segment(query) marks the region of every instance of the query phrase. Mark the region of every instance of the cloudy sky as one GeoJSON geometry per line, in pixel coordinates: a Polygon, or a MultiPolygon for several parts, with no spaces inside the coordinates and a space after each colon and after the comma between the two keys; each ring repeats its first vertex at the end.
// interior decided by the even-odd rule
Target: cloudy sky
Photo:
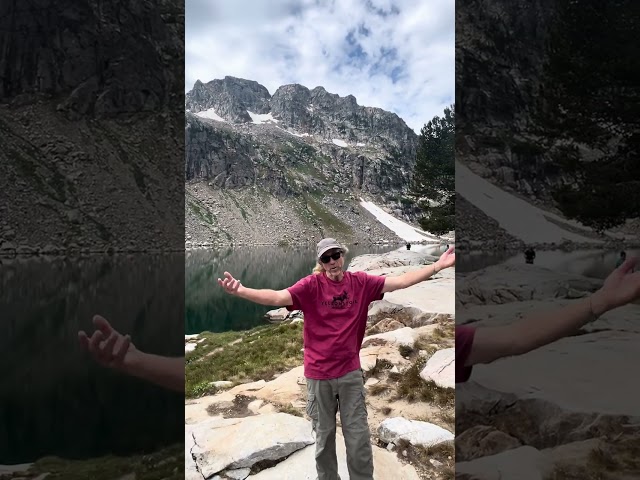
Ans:
{"type": "Polygon", "coordinates": [[[341,96],[354,95],[360,105],[380,107],[398,114],[417,133],[424,124],[435,116],[442,116],[443,109],[454,102],[454,0],[186,0],[186,51],[185,92],[190,90],[197,79],[206,82],[229,75],[254,80],[265,86],[272,95],[281,84],[299,83],[311,89],[319,85],[341,96]]]}

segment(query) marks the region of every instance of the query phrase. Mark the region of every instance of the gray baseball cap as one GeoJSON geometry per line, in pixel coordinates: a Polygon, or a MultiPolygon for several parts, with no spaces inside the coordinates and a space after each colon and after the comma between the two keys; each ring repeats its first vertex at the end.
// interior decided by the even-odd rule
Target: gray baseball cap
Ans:
{"type": "Polygon", "coordinates": [[[317,258],[319,258],[327,251],[333,249],[337,249],[344,250],[343,246],[338,243],[336,239],[330,238],[326,238],[317,243],[317,258]]]}

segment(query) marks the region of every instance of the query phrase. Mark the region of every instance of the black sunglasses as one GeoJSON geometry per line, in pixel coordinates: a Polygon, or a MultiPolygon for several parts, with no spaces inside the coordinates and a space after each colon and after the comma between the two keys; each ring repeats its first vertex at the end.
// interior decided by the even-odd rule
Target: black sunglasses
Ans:
{"type": "Polygon", "coordinates": [[[330,255],[321,256],[320,258],[321,262],[325,264],[330,262],[331,259],[336,260],[337,260],[341,257],[342,253],[341,250],[330,255]]]}

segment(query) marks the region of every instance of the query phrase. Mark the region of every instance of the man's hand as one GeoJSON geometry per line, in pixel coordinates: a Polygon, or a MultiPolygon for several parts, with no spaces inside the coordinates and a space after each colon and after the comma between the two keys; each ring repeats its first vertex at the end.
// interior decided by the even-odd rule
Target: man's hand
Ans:
{"type": "Polygon", "coordinates": [[[451,267],[455,265],[455,250],[454,246],[450,246],[446,252],[444,252],[436,263],[436,268],[438,272],[446,268],[451,267]]]}
{"type": "Polygon", "coordinates": [[[639,261],[639,257],[633,257],[628,259],[610,274],[606,279],[603,285],[592,297],[592,306],[594,313],[598,316],[608,311],[632,302],[640,298],[640,272],[634,272],[639,261]]]}
{"type": "Polygon", "coordinates": [[[95,360],[103,366],[120,369],[124,369],[127,362],[137,351],[131,340],[129,335],[124,336],[114,329],[106,319],[98,315],[93,317],[93,322],[96,329],[90,339],[84,331],[79,331],[78,335],[81,346],[91,353],[95,360]]]}
{"type": "Polygon", "coordinates": [[[241,285],[240,281],[235,279],[229,272],[224,272],[225,280],[218,278],[218,282],[220,286],[224,289],[226,293],[233,295],[238,295],[238,290],[241,285]]]}

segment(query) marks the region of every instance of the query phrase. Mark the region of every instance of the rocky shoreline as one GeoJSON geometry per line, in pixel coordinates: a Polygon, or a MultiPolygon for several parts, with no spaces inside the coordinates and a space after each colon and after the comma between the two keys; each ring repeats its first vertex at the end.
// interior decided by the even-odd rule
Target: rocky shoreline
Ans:
{"type": "MultiPolygon", "coordinates": [[[[454,377],[454,269],[448,269],[414,287],[385,295],[385,300],[372,303],[369,311],[366,336],[360,353],[361,363],[366,378],[367,402],[376,477],[413,480],[452,478],[454,457],[453,443],[454,377]]],[[[246,381],[230,373],[226,379],[211,372],[202,377],[215,391],[188,399],[185,406],[186,479],[315,479],[314,444],[309,418],[305,416],[306,390],[299,343],[294,345],[292,362],[257,381],[246,381]]],[[[210,334],[191,335],[185,338],[188,377],[201,369],[213,372],[206,364],[229,354],[237,365],[241,345],[251,343],[252,353],[262,348],[261,341],[270,342],[269,330],[278,329],[278,339],[293,334],[288,343],[301,336],[303,318],[300,312],[269,311],[269,319],[276,324],[236,337],[229,336],[226,344],[220,346],[210,334]]],[[[362,270],[381,275],[396,275],[436,261],[436,257],[409,251],[395,251],[384,255],[366,255],[354,258],[350,264],[350,270],[362,270]]],[[[344,444],[338,422],[338,460],[341,477],[348,478],[344,444]]]]}
{"type": "MultiPolygon", "coordinates": [[[[640,305],[632,304],[607,313],[581,329],[580,333],[518,357],[506,358],[492,364],[475,366],[470,382],[456,387],[456,473],[465,479],[511,478],[535,479],[638,478],[640,466],[637,460],[640,450],[640,412],[637,386],[625,379],[627,367],[640,361],[637,346],[640,342],[640,305]]],[[[603,281],[574,274],[563,274],[532,265],[498,265],[469,274],[457,281],[457,324],[492,325],[507,324],[532,312],[550,310],[566,305],[597,290],[603,281]]]]}

